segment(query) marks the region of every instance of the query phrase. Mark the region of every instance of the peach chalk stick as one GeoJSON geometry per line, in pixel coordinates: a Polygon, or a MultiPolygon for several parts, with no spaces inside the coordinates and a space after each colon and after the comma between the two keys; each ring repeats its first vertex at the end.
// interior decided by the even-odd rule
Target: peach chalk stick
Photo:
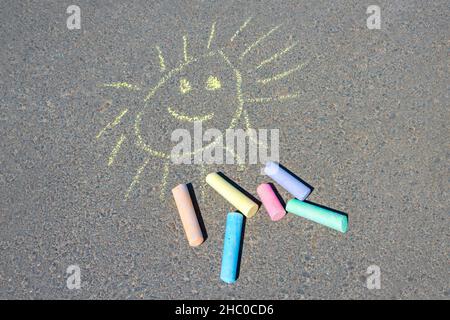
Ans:
{"type": "Polygon", "coordinates": [[[260,184],[257,189],[257,192],[272,221],[277,221],[284,217],[286,213],[285,209],[280,202],[271,185],[266,183],[260,184]]]}
{"type": "Polygon", "coordinates": [[[197,217],[188,188],[186,184],[181,184],[171,190],[183,225],[184,230],[190,246],[194,247],[199,245],[203,243],[204,239],[197,217]]]}
{"type": "Polygon", "coordinates": [[[256,203],[235,187],[220,175],[217,173],[211,173],[206,176],[206,182],[216,191],[229,202],[244,215],[248,218],[252,217],[258,210],[259,208],[258,204],[256,203]]]}

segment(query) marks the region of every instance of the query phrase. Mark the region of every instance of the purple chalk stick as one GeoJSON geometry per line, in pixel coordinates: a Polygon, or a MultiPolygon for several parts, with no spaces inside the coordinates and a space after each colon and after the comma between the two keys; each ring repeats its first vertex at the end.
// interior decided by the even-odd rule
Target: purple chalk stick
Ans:
{"type": "Polygon", "coordinates": [[[286,190],[290,193],[296,198],[302,201],[306,199],[311,192],[311,188],[306,185],[289,173],[286,170],[279,166],[279,164],[271,161],[267,162],[265,167],[264,172],[286,190]]]}

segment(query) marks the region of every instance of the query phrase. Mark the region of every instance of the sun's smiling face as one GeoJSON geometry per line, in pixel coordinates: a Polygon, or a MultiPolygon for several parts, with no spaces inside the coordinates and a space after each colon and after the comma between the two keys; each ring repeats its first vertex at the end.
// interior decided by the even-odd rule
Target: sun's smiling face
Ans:
{"type": "Polygon", "coordinates": [[[204,129],[215,128],[222,130],[233,127],[241,115],[243,107],[243,100],[241,96],[241,74],[231,63],[222,51],[212,51],[205,55],[197,58],[191,58],[179,67],[169,71],[156,86],[150,89],[146,98],[143,110],[136,118],[136,134],[142,148],[151,154],[169,155],[173,145],[170,140],[171,132],[177,129],[185,129],[191,132],[194,127],[193,122],[202,122],[204,129]]]}
{"type": "MultiPolygon", "coordinates": [[[[235,93],[236,81],[233,70],[227,64],[221,63],[223,59],[218,53],[190,64],[185,67],[174,79],[174,86],[168,90],[171,97],[175,97],[177,104],[168,106],[169,113],[176,119],[182,122],[205,121],[213,120],[216,112],[225,113],[234,109],[232,105],[236,105],[236,97],[235,93]],[[223,108],[216,108],[217,104],[223,100],[228,100],[229,106],[223,106],[223,108]]],[[[226,116],[231,116],[231,114],[223,114],[226,116]]]]}

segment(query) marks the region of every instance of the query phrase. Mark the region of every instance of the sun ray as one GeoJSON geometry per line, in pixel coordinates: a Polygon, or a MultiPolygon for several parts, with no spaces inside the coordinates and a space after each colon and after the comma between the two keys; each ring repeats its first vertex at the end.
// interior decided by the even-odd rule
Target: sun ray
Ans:
{"type": "Polygon", "coordinates": [[[114,162],[115,159],[117,155],[120,150],[121,146],[124,141],[126,137],[123,133],[120,138],[117,140],[116,144],[113,149],[109,157],[108,162],[108,166],[111,166],[114,162]]]}
{"type": "Polygon", "coordinates": [[[140,182],[140,180],[142,173],[147,165],[148,165],[150,158],[151,157],[147,157],[144,162],[142,166],[138,169],[136,174],[133,179],[125,195],[125,199],[128,199],[130,194],[134,187],[134,186],[140,182]]]}
{"type": "Polygon", "coordinates": [[[118,89],[125,89],[137,91],[141,90],[140,87],[136,86],[137,85],[130,84],[126,82],[112,82],[114,83],[110,83],[102,84],[101,87],[110,87],[118,89]]]}
{"type": "Polygon", "coordinates": [[[160,71],[163,72],[166,70],[165,60],[161,50],[159,46],[156,46],[156,50],[158,51],[159,62],[160,66],[160,71]]]}
{"type": "Polygon", "coordinates": [[[208,41],[207,48],[208,49],[210,49],[211,43],[215,35],[215,30],[216,22],[213,22],[212,27],[211,25],[211,30],[208,41]]]}
{"type": "Polygon", "coordinates": [[[183,47],[184,61],[187,62],[188,62],[189,59],[188,58],[187,48],[188,44],[187,36],[185,34],[183,37],[183,47]]]}
{"type": "Polygon", "coordinates": [[[163,172],[163,176],[161,181],[161,185],[160,196],[159,194],[160,201],[164,201],[165,197],[166,185],[167,187],[167,181],[169,173],[169,162],[166,162],[164,165],[163,172]]]}
{"type": "Polygon", "coordinates": [[[244,30],[252,19],[252,17],[251,17],[247,19],[244,23],[235,33],[230,40],[230,42],[233,42],[238,35],[244,30]]]}
{"type": "Polygon", "coordinates": [[[204,116],[193,116],[193,117],[185,115],[180,114],[175,111],[170,107],[167,108],[168,112],[175,118],[180,121],[187,122],[194,122],[198,121],[201,122],[209,120],[213,118],[214,117],[214,113],[208,114],[204,116]]]}
{"type": "Polygon", "coordinates": [[[270,97],[254,98],[250,98],[246,99],[246,102],[251,103],[263,103],[277,101],[282,101],[290,99],[295,99],[299,97],[300,95],[300,93],[296,93],[294,94],[290,94],[274,97],[270,97]]]}
{"type": "Polygon", "coordinates": [[[249,46],[248,46],[244,52],[240,55],[239,60],[241,60],[255,47],[266,38],[271,34],[277,30],[282,24],[281,24],[277,26],[268,31],[268,32],[259,38],[249,46]]]}
{"type": "Polygon", "coordinates": [[[128,112],[128,109],[125,109],[121,111],[121,112],[113,121],[109,123],[97,134],[96,139],[99,139],[103,134],[105,132],[109,129],[111,129],[115,127],[120,121],[124,115],[128,112]]]}
{"type": "Polygon", "coordinates": [[[279,58],[283,55],[288,52],[298,44],[298,42],[294,42],[293,44],[287,47],[281,51],[274,54],[274,55],[267,59],[261,62],[255,69],[256,70],[257,70],[263,66],[279,58]]]}
{"type": "Polygon", "coordinates": [[[231,62],[225,53],[221,50],[219,50],[219,53],[230,67],[234,68],[233,64],[231,62]]]}
{"type": "Polygon", "coordinates": [[[256,81],[257,83],[266,84],[273,81],[277,81],[282,79],[299,70],[300,70],[310,62],[306,62],[301,64],[300,64],[293,68],[281,73],[269,78],[261,79],[260,79],[256,81]]]}

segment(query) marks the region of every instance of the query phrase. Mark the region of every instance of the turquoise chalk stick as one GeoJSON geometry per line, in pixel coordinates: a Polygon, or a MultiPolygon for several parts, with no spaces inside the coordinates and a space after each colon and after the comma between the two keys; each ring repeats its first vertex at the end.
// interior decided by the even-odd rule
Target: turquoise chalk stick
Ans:
{"type": "Polygon", "coordinates": [[[292,199],[288,201],[286,207],[286,211],[323,225],[343,233],[347,232],[348,226],[348,219],[346,215],[306,202],[301,201],[297,199],[292,199]]]}
{"type": "Polygon", "coordinates": [[[244,216],[240,213],[236,212],[228,213],[226,221],[224,243],[223,249],[221,271],[220,278],[225,282],[230,284],[235,282],[237,278],[237,274],[239,266],[239,260],[240,250],[242,238],[242,233],[244,220],[244,216]]]}

